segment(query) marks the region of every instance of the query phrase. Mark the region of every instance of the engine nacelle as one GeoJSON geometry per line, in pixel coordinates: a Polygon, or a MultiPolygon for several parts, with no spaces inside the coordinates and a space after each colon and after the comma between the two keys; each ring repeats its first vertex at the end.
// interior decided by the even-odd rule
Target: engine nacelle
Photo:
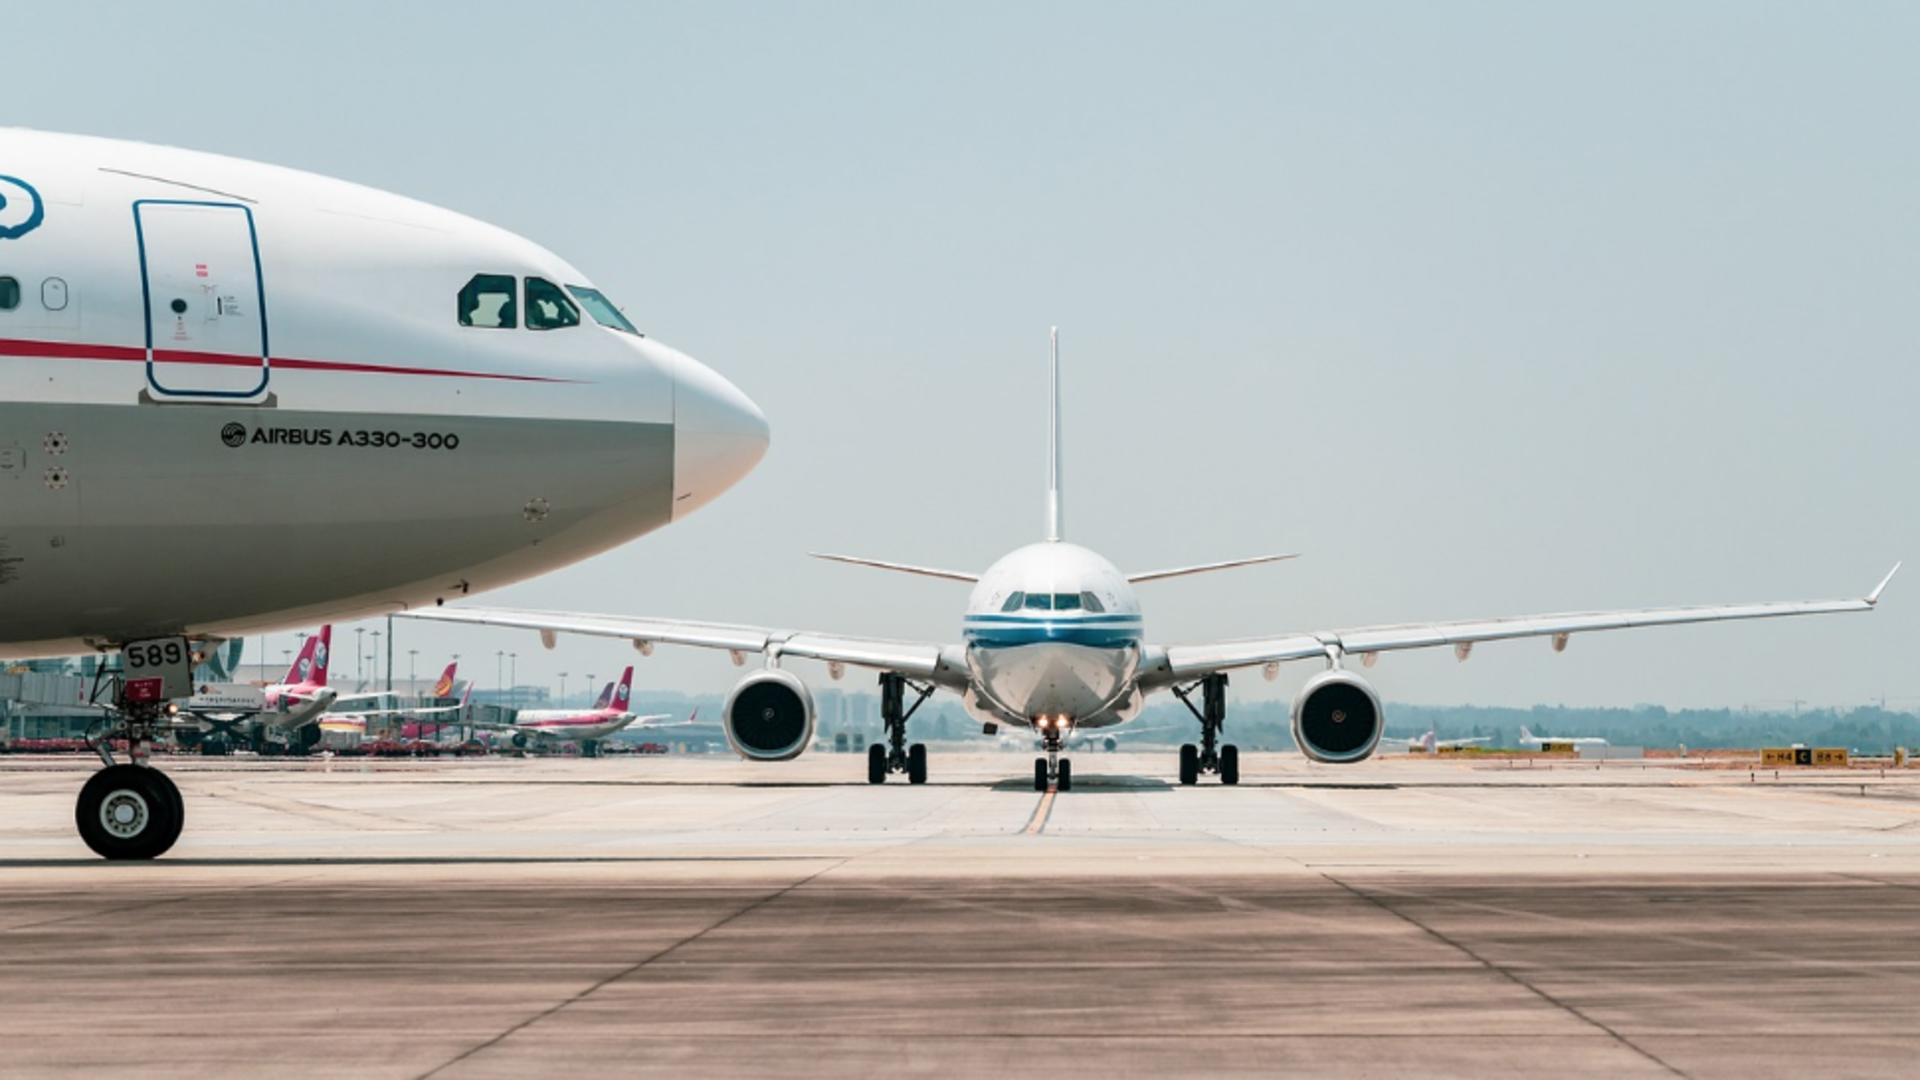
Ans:
{"type": "Polygon", "coordinates": [[[798,756],[810,745],[814,732],[816,711],[807,685],[793,674],[780,669],[766,669],[747,676],[728,695],[723,709],[724,731],[731,748],[743,758],[756,761],[786,761],[798,756]]]}
{"type": "Polygon", "coordinates": [[[1354,763],[1369,757],[1377,747],[1384,729],[1384,711],[1378,696],[1366,681],[1345,670],[1328,670],[1309,680],[1295,699],[1291,712],[1292,735],[1303,753],[1312,760],[1325,763],[1354,763]]]}

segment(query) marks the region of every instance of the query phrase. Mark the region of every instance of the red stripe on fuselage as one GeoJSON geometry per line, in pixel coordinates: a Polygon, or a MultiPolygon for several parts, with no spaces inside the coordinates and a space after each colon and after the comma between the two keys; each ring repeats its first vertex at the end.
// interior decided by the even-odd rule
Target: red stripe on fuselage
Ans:
{"type": "Polygon", "coordinates": [[[527,721],[520,723],[516,726],[532,729],[596,726],[612,722],[619,717],[585,717],[583,718],[563,718],[527,721]]]}
{"type": "MultiPolygon", "coordinates": [[[[368,374],[466,378],[520,382],[567,383],[575,380],[529,375],[351,362],[272,357],[269,365],[275,369],[368,374]]],[[[148,359],[144,348],[134,347],[9,339],[0,339],[0,357],[11,357],[144,363],[148,359]]],[[[153,362],[199,366],[254,367],[261,365],[261,357],[170,349],[155,349],[153,362]]]]}

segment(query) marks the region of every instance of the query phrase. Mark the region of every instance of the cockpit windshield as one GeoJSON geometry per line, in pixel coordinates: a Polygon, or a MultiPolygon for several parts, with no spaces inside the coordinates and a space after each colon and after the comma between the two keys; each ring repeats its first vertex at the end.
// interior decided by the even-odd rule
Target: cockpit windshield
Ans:
{"type": "Polygon", "coordinates": [[[585,286],[569,285],[567,289],[595,321],[602,326],[638,336],[643,336],[612,302],[597,290],[585,286]]]}
{"type": "Polygon", "coordinates": [[[1082,593],[1028,593],[1025,598],[1024,607],[1028,610],[1074,611],[1082,608],[1082,593]]]}

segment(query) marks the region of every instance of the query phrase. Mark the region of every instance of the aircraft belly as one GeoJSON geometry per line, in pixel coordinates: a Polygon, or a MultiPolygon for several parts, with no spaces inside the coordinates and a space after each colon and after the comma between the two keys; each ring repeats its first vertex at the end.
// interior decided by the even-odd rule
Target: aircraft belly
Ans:
{"type": "Polygon", "coordinates": [[[1106,710],[1130,690],[1138,668],[1139,652],[1136,646],[1113,648],[1051,642],[1009,646],[970,645],[967,654],[971,677],[981,694],[1011,715],[1023,718],[1062,714],[1075,718],[1096,716],[1106,710]]]}
{"type": "Polygon", "coordinates": [[[540,419],[321,413],[205,406],[119,406],[0,403],[0,652],[10,656],[57,655],[85,648],[82,639],[124,639],[174,632],[243,633],[324,617],[346,617],[459,596],[461,581],[477,591],[575,561],[669,522],[674,481],[671,425],[540,419]]]}

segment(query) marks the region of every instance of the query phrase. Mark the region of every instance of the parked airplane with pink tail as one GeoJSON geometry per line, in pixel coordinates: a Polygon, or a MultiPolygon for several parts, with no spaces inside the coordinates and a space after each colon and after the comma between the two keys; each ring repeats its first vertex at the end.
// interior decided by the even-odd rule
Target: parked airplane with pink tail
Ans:
{"type": "Polygon", "coordinates": [[[526,710],[519,712],[511,723],[500,725],[477,725],[497,731],[512,747],[523,750],[538,746],[550,749],[566,743],[578,743],[584,756],[598,756],[601,741],[631,726],[657,726],[671,718],[668,714],[636,715],[629,711],[633,667],[628,665],[619,680],[605,688],[593,708],[585,711],[574,709],[526,710]]]}
{"type": "MultiPolygon", "coordinates": [[[[194,709],[190,701],[189,712],[212,727],[212,734],[251,742],[257,750],[265,750],[272,744],[303,750],[312,748],[322,737],[321,721],[335,705],[360,701],[373,702],[392,697],[388,692],[376,691],[342,694],[328,682],[331,656],[331,624],[308,636],[282,682],[267,685],[263,691],[263,707],[258,710],[194,709]]],[[[393,709],[375,709],[347,714],[358,717],[398,711],[393,709]]]]}

